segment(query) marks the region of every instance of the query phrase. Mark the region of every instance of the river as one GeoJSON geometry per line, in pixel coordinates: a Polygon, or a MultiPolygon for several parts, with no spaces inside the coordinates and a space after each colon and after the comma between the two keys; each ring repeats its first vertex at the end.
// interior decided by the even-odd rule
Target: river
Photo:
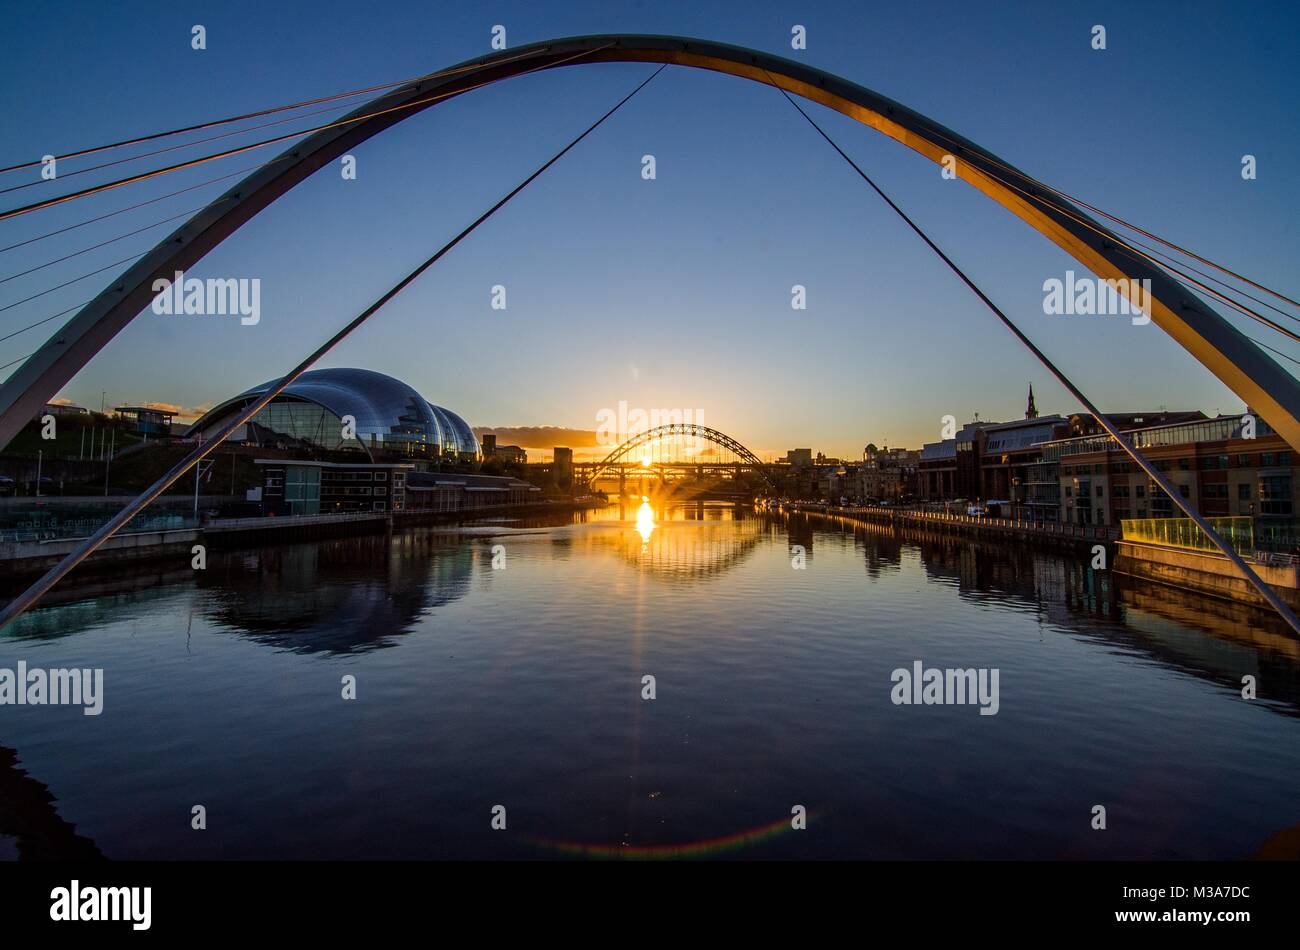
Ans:
{"type": "Polygon", "coordinates": [[[103,669],[102,713],[88,717],[80,706],[0,705],[0,858],[101,854],[110,858],[545,858],[550,857],[945,858],[1240,858],[1295,845],[1300,817],[1300,644],[1264,614],[1094,570],[1073,555],[711,505],[633,506],[231,552],[211,550],[204,571],[183,562],[71,579],[0,636],[0,667],[103,669]],[[920,667],[996,672],[996,702],[900,703],[897,682],[920,667]],[[1257,698],[1242,698],[1244,676],[1255,677],[1257,698]]]}

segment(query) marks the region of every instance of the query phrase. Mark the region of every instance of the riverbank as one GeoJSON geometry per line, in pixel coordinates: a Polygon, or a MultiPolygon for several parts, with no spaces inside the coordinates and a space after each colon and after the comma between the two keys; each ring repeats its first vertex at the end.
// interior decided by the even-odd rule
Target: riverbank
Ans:
{"type": "Polygon", "coordinates": [[[1073,547],[1090,552],[1093,546],[1103,543],[1109,550],[1119,538],[1119,529],[1107,526],[1019,521],[951,513],[869,506],[834,506],[826,504],[786,502],[773,510],[907,527],[938,528],[951,533],[973,537],[990,537],[1008,541],[1038,543],[1053,547],[1073,547]]]}
{"type": "MultiPolygon", "coordinates": [[[[183,559],[188,562],[195,545],[218,548],[271,545],[365,534],[380,534],[420,525],[454,523],[469,518],[496,517],[544,512],[584,510],[602,506],[602,499],[538,502],[520,505],[487,506],[449,511],[371,512],[289,517],[265,517],[230,519],[210,519],[200,526],[135,532],[121,531],[110,538],[78,567],[78,573],[110,570],[127,563],[183,559]]],[[[86,538],[75,537],[0,542],[0,565],[10,578],[38,576],[54,566],[86,538]]]]}
{"type": "MultiPolygon", "coordinates": [[[[917,530],[925,530],[972,538],[1056,548],[1074,549],[1082,557],[1094,557],[1098,544],[1105,548],[1105,563],[1117,573],[1171,587],[1272,612],[1270,605],[1222,554],[1123,540],[1118,528],[1101,526],[1022,522],[948,513],[872,507],[846,507],[795,502],[779,505],[780,511],[813,515],[833,521],[867,523],[917,530]]],[[[1290,606],[1300,610],[1300,566],[1293,558],[1275,564],[1247,557],[1256,573],[1290,606]]]]}

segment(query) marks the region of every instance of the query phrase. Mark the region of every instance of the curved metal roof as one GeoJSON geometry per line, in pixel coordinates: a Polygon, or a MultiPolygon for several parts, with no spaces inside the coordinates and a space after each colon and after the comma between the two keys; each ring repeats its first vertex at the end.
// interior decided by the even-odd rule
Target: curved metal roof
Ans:
{"type": "MultiPolygon", "coordinates": [[[[479,444],[468,424],[457,414],[429,402],[408,384],[388,375],[360,368],[337,368],[308,371],[291,384],[276,399],[302,400],[317,404],[339,417],[350,415],[355,418],[357,439],[367,446],[373,434],[379,441],[414,441],[440,445],[442,450],[478,455],[479,444]]],[[[207,428],[230,410],[269,390],[279,380],[269,380],[219,404],[194,423],[189,432],[207,428]]]]}

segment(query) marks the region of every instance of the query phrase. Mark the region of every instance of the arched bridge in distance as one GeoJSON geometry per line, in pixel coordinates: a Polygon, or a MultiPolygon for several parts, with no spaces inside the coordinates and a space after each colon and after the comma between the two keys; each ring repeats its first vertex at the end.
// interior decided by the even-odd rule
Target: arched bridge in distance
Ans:
{"type": "Polygon", "coordinates": [[[647,479],[663,485],[671,478],[741,482],[744,475],[753,475],[758,486],[773,491],[779,478],[775,465],[765,463],[736,439],[718,430],[694,423],[668,423],[634,434],[611,451],[599,462],[574,463],[575,480],[590,487],[599,479],[618,479],[621,494],[630,478],[640,485],[647,479]]]}

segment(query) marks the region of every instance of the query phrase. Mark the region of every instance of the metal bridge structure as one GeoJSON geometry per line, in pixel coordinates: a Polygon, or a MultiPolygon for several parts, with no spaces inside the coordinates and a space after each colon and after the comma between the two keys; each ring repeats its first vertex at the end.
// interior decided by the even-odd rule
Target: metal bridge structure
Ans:
{"type": "MultiPolygon", "coordinates": [[[[1298,632],[1300,620],[1191,505],[1181,502],[1173,486],[975,283],[918,227],[795,101],[795,96],[825,106],[897,141],[950,172],[1028,224],[1144,312],[1292,446],[1300,450],[1300,381],[1274,361],[1263,348],[1198,297],[1188,285],[1217,293],[1174,267],[1178,276],[1081,208],[1141,231],[1046,184],[936,121],[872,90],[806,64],[743,47],[676,36],[607,34],[559,39],[496,52],[423,77],[382,94],[341,119],[322,126],[253,171],[144,254],[68,320],[0,386],[0,449],[6,446],[82,368],[155,299],[158,284],[191,267],[282,195],[370,138],[432,106],[493,83],[553,68],[607,62],[636,62],[696,68],[747,79],[779,90],[865,181],[1096,418],[1106,430],[1298,632]]],[[[0,613],[0,626],[25,609],[158,494],[211,450],[200,446],[0,613]]],[[[290,374],[294,378],[581,140],[586,131],[441,250],[396,285],[290,374]]],[[[84,191],[0,213],[4,219],[76,198],[84,191]]],[[[1246,312],[1296,340],[1292,332],[1246,308],[1246,312]]]]}
{"type": "Polygon", "coordinates": [[[618,477],[621,495],[628,477],[653,478],[662,484],[670,477],[690,476],[735,479],[747,472],[754,473],[770,489],[775,489],[774,466],[763,462],[739,441],[718,430],[694,423],[668,423],[634,434],[614,449],[600,462],[574,463],[575,480],[589,487],[602,477],[618,477]],[[722,452],[681,451],[683,442],[711,444],[722,452]]]}
{"type": "Polygon", "coordinates": [[[320,169],[377,134],[438,104],[488,84],[551,68],[607,62],[645,62],[710,70],[776,87],[849,116],[943,166],[1040,232],[1101,278],[1116,281],[1150,281],[1151,319],[1274,427],[1293,446],[1300,448],[1300,384],[1252,341],[1155,262],[1132,254],[1120,236],[1038,181],[968,139],[890,98],[807,64],[742,47],[678,36],[613,34],[565,38],[494,52],[387,92],[292,146],[273,160],[255,170],[157,244],[62,326],[0,388],[0,447],[4,446],[105,346],[154,299],[154,282],[191,267],[266,207],[320,169]]]}

